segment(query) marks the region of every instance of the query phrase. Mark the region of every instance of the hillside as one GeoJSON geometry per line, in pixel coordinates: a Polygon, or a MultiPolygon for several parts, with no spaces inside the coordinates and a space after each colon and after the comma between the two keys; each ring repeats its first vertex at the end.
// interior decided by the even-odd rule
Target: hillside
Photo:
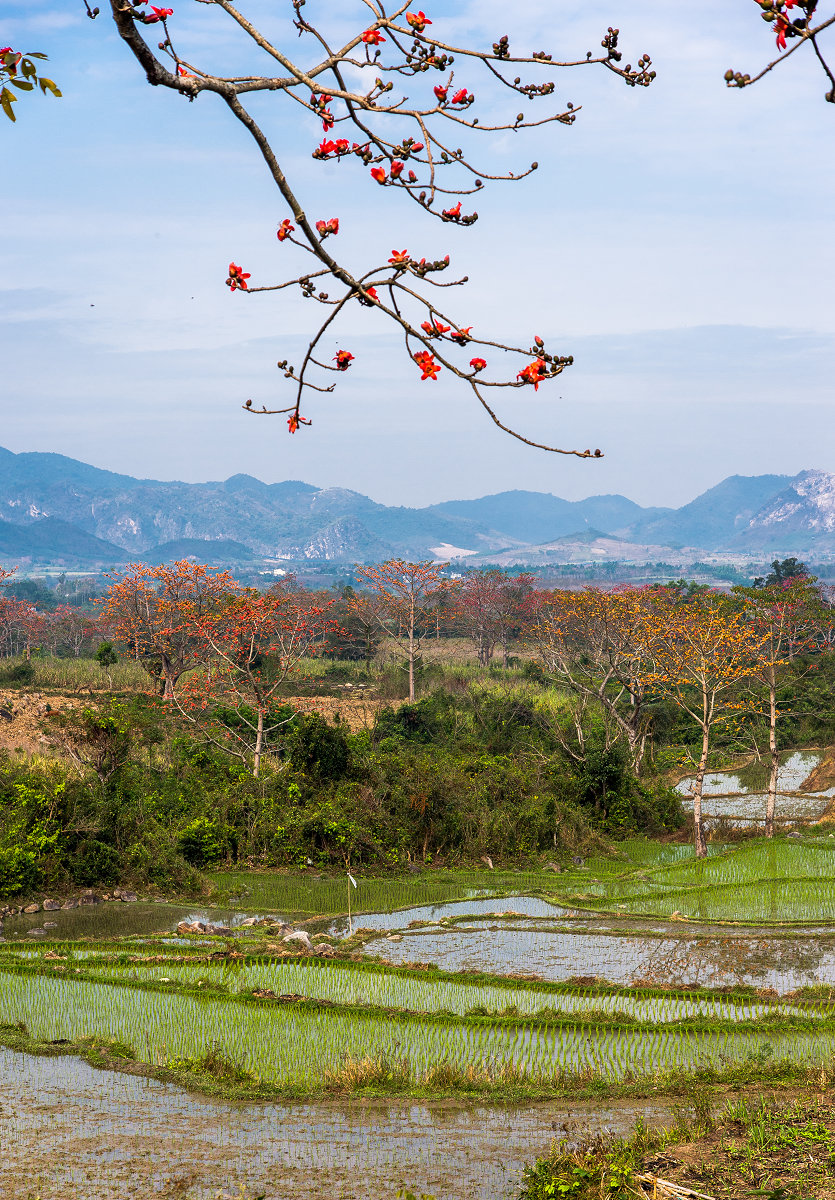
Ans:
{"type": "Polygon", "coordinates": [[[96,567],[131,560],[161,561],[183,555],[226,563],[271,559],[345,562],[372,561],[397,555],[413,558],[448,556],[512,563],[620,558],[625,561],[672,561],[670,549],[691,557],[715,552],[764,558],[782,552],[835,553],[835,474],[809,470],[793,478],[784,475],[732,476],[678,509],[643,507],[621,495],[602,495],[571,502],[549,494],[516,490],[469,500],[451,500],[420,509],[386,506],[347,488],[319,488],[299,480],[268,484],[247,475],[200,483],[138,479],[94,467],[57,454],[11,452],[0,447],[0,559],[96,567]]]}

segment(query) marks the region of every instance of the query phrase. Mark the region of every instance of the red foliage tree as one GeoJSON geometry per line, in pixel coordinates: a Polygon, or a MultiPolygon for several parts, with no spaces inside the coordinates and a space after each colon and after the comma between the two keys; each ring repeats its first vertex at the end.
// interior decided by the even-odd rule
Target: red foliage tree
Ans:
{"type": "Polygon", "coordinates": [[[254,777],[259,775],[262,758],[271,735],[293,718],[279,707],[280,694],[287,682],[299,675],[301,660],[318,653],[335,624],[328,614],[333,601],[324,602],[284,582],[262,594],[249,589],[231,597],[222,607],[209,610],[189,621],[189,634],[196,645],[208,647],[206,669],[187,678],[175,699],[180,711],[201,730],[213,743],[244,761],[251,761],[254,777]]]}
{"type": "Polygon", "coordinates": [[[169,565],[151,567],[140,564],[130,564],[123,575],[113,577],[114,581],[101,601],[101,623],[135,660],[139,662],[158,683],[160,693],[170,699],[183,672],[195,667],[208,652],[207,644],[199,632],[204,619],[215,612],[240,588],[228,571],[211,571],[208,567],[182,560],[169,565]]]}

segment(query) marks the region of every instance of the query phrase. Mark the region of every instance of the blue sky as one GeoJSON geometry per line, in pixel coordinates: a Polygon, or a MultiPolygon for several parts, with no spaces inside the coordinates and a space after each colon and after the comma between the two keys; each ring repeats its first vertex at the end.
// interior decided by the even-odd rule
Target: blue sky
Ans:
{"type": "MultiPolygon", "coordinates": [[[[568,461],[514,444],[488,424],[463,386],[448,379],[423,383],[379,317],[355,306],[334,345],[349,345],[357,360],[334,394],[316,402],[313,427],[290,438],[282,419],[248,418],[239,407],[247,397],[271,405],[282,395],[275,360],[298,353],[317,313],[293,295],[233,296],[223,284],[229,259],[244,264],[257,282],[277,282],[284,268],[274,229],[286,214],[246,136],[212,96],[193,103],[146,84],[104,15],[90,22],[79,0],[0,0],[0,44],[45,51],[65,98],[23,98],[17,124],[0,126],[8,178],[0,201],[5,269],[0,287],[0,349],[4,364],[0,443],[13,450],[54,450],[137,476],[197,480],[247,472],[269,481],[291,478],[355,489],[387,503],[419,504],[516,488],[544,490],[573,499],[616,490],[646,504],[681,504],[726,476],[831,466],[835,346],[832,118],[821,73],[800,57],[749,91],[727,91],[721,78],[728,65],[749,71],[766,60],[774,43],[752,0],[708,0],[696,9],[659,0],[574,5],[528,0],[510,17],[498,0],[453,0],[426,12],[449,41],[491,42],[506,31],[517,46],[582,56],[610,25],[619,25],[627,60],[649,51],[659,76],[652,88],[628,90],[601,68],[554,73],[560,97],[584,106],[574,126],[500,137],[489,157],[513,170],[537,158],[542,168],[527,181],[485,187],[471,230],[437,225],[389,190],[377,189],[360,165],[322,166],[308,156],[321,130],[266,96],[254,101],[312,215],[341,216],[339,247],[352,268],[386,259],[393,246],[431,257],[450,252],[455,270],[472,280],[451,309],[484,336],[545,337],[554,349],[575,355],[575,366],[545,389],[508,392],[500,412],[530,437],[605,450],[602,462],[568,461]]],[[[170,0],[184,57],[251,70],[242,43],[228,34],[222,14],[192,0],[170,0]]],[[[304,13],[337,38],[365,26],[362,4],[308,0],[304,13]]],[[[283,2],[242,0],[239,6],[304,58],[304,45],[290,35],[283,2]]],[[[480,73],[460,66],[457,80],[494,105],[480,73]]]]}

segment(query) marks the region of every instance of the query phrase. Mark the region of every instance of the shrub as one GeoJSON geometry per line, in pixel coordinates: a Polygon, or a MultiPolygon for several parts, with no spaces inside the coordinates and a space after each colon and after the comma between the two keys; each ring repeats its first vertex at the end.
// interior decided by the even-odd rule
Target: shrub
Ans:
{"type": "Polygon", "coordinates": [[[35,854],[18,847],[0,849],[0,898],[10,897],[19,893],[32,890],[40,881],[40,872],[35,854]]]}
{"type": "Polygon", "coordinates": [[[349,750],[346,735],[341,728],[330,725],[321,715],[314,713],[297,719],[290,741],[290,760],[294,767],[321,780],[333,780],[341,778],[348,768],[349,750]]]}
{"type": "Polygon", "coordinates": [[[178,849],[187,862],[196,867],[202,867],[218,861],[222,857],[223,847],[217,821],[205,817],[201,817],[193,820],[180,834],[178,840],[178,849]]]}
{"type": "Polygon", "coordinates": [[[121,861],[117,849],[99,840],[91,839],[82,843],[70,865],[71,873],[76,883],[83,886],[93,886],[99,884],[107,885],[115,883],[121,875],[121,861]]]}

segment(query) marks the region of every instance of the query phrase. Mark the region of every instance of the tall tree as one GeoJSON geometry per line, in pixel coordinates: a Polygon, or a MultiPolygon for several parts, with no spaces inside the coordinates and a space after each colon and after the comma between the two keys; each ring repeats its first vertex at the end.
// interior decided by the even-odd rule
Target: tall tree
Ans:
{"type": "Polygon", "coordinates": [[[743,610],[728,597],[715,592],[704,593],[685,601],[676,598],[675,593],[659,589],[654,596],[655,627],[652,648],[654,663],[651,682],[661,687],[696,724],[701,734],[701,747],[691,795],[694,808],[694,844],[696,857],[707,856],[702,815],[702,793],[713,731],[718,723],[739,711],[738,685],[755,673],[767,635],[754,627],[743,610]]]}
{"type": "Polygon", "coordinates": [[[299,674],[301,660],[320,652],[335,624],[329,613],[334,600],[324,602],[283,582],[262,594],[250,589],[229,598],[225,604],[189,618],[189,632],[195,644],[208,646],[210,657],[207,669],[189,677],[174,699],[181,712],[226,752],[252,763],[253,775],[257,777],[271,736],[293,718],[278,703],[282,687],[299,674]]]}
{"type": "MultiPolygon", "coordinates": [[[[560,590],[535,594],[536,606],[529,634],[547,671],[562,685],[585,703],[597,702],[603,712],[608,742],[620,736],[626,741],[634,774],[640,775],[649,729],[646,706],[653,668],[652,647],[658,631],[657,604],[653,594],[646,589],[622,588],[610,591],[589,587],[580,591],[560,590]]],[[[577,712],[578,734],[582,741],[581,710],[577,712]]]]}
{"type": "Polygon", "coordinates": [[[180,677],[208,654],[208,645],[200,632],[204,619],[218,610],[241,587],[227,571],[211,571],[208,566],[181,560],[172,564],[153,567],[132,563],[122,575],[116,576],[101,601],[101,623],[154,678],[163,697],[172,697],[180,677]]]}
{"type": "MultiPolygon", "coordinates": [[[[767,709],[770,765],[765,827],[766,837],[773,838],[779,768],[777,729],[778,719],[782,714],[778,706],[777,695],[781,669],[803,650],[813,647],[820,624],[821,609],[820,598],[814,579],[806,574],[786,574],[781,577],[779,573],[780,563],[774,562],[774,581],[767,586],[734,587],[734,594],[741,600],[753,628],[762,638],[751,678],[765,689],[767,709]]],[[[797,560],[784,560],[795,565],[797,560]]]]}
{"type": "Polygon", "coordinates": [[[399,559],[392,559],[376,566],[357,567],[356,573],[379,603],[374,608],[376,618],[391,638],[395,640],[406,653],[406,669],[408,673],[410,703],[415,701],[415,668],[420,655],[422,641],[431,633],[435,625],[434,604],[440,594],[450,589],[450,582],[444,578],[444,570],[448,564],[425,561],[414,563],[399,559]]]}

